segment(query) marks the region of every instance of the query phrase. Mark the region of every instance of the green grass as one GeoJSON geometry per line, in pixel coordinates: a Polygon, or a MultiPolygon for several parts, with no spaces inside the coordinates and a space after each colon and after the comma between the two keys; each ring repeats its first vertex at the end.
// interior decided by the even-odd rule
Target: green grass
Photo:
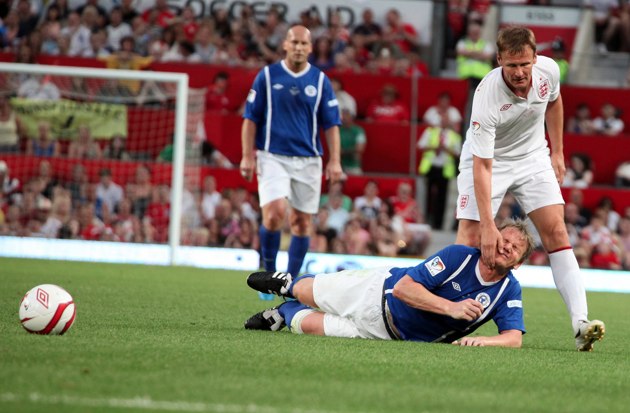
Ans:
{"type": "MultiPolygon", "coordinates": [[[[568,315],[556,290],[524,290],[527,333],[523,349],[463,348],[447,345],[295,336],[285,331],[277,333],[244,331],[242,324],[247,317],[271,304],[260,300],[245,284],[245,273],[194,269],[8,259],[0,259],[0,412],[62,412],[185,411],[273,413],[278,412],[501,412],[627,412],[630,404],[630,364],[627,347],[630,342],[630,295],[589,293],[590,315],[607,321],[607,336],[591,354],[575,352],[568,315]],[[73,294],[77,307],[77,320],[67,335],[54,337],[30,335],[20,327],[17,314],[20,299],[27,290],[40,283],[57,283],[73,294]]],[[[479,334],[494,334],[495,326],[490,322],[479,334]]]]}

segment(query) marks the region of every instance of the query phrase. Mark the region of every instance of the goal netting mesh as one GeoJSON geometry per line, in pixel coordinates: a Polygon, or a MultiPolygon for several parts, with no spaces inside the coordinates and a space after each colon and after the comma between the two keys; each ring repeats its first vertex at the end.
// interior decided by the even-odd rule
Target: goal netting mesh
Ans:
{"type": "Polygon", "coordinates": [[[47,71],[42,66],[2,64],[0,68],[0,182],[2,186],[0,202],[0,235],[153,243],[169,243],[169,230],[178,237],[179,243],[187,244],[200,223],[196,205],[200,183],[201,146],[205,138],[203,115],[205,111],[205,90],[186,90],[184,95],[178,93],[184,82],[174,74],[134,73],[123,71],[66,67],[50,67],[47,71]],[[173,233],[172,225],[173,211],[178,211],[181,223],[173,233]],[[180,174],[178,197],[172,198],[176,183],[176,174],[180,174]],[[173,163],[183,148],[183,163],[173,163]],[[186,109],[181,110],[181,96],[186,96],[186,109]],[[177,113],[185,114],[185,120],[177,122],[177,113]],[[171,200],[177,198],[177,207],[171,200]]]}

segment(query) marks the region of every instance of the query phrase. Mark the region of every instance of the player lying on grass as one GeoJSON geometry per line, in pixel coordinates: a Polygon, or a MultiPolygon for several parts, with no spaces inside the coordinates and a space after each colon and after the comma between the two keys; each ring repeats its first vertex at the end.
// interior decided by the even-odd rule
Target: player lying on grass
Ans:
{"type": "Polygon", "coordinates": [[[287,324],[293,333],[341,337],[450,343],[466,346],[492,346],[521,347],[522,335],[525,331],[520,286],[510,270],[520,266],[530,254],[534,246],[531,235],[522,221],[509,221],[499,229],[504,241],[502,253],[496,252],[494,269],[490,269],[481,259],[481,250],[461,245],[448,246],[415,267],[403,268],[383,268],[364,270],[347,270],[331,274],[303,275],[293,280],[290,274],[278,272],[257,272],[250,275],[247,281],[249,286],[259,291],[297,299],[255,314],[245,322],[245,329],[278,331],[287,324]],[[501,334],[494,336],[467,336],[492,318],[501,334]]]}

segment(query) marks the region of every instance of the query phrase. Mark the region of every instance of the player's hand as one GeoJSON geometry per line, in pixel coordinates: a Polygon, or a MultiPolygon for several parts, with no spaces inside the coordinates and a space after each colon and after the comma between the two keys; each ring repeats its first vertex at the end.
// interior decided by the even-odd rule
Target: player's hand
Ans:
{"type": "Polygon", "coordinates": [[[466,346],[485,346],[485,342],[484,337],[465,337],[460,340],[457,340],[452,343],[453,345],[466,346]]]}
{"type": "Polygon", "coordinates": [[[335,183],[341,180],[343,175],[343,171],[340,162],[330,160],[327,164],[325,171],[325,176],[326,180],[330,180],[331,184],[335,183]]]}
{"type": "Polygon", "coordinates": [[[250,156],[244,156],[241,161],[240,166],[240,171],[241,175],[246,181],[252,181],[256,163],[255,159],[253,155],[250,156]]]}
{"type": "Polygon", "coordinates": [[[449,314],[451,318],[458,319],[469,321],[475,320],[480,317],[484,309],[481,303],[475,300],[469,298],[459,302],[453,302],[450,309],[449,314]]]}
{"type": "Polygon", "coordinates": [[[494,269],[495,261],[495,253],[503,253],[503,239],[500,232],[492,222],[490,225],[481,227],[481,236],[480,247],[484,264],[488,266],[490,269],[494,269]]]}
{"type": "Polygon", "coordinates": [[[563,154],[561,153],[552,153],[551,158],[552,166],[557,180],[559,184],[562,184],[565,176],[566,171],[566,167],[563,154]]]}

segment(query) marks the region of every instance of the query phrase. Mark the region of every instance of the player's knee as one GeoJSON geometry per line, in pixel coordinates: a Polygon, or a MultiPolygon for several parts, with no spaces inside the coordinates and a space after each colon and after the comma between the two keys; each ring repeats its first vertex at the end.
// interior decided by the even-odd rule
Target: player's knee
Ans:
{"type": "Polygon", "coordinates": [[[307,236],[310,234],[311,220],[311,216],[302,213],[298,214],[292,214],[290,222],[291,226],[291,230],[292,234],[300,236],[307,236]]]}
{"type": "Polygon", "coordinates": [[[263,210],[263,225],[268,229],[273,230],[277,230],[281,228],[285,218],[286,211],[283,207],[279,206],[268,208],[263,210]]]}
{"type": "Polygon", "coordinates": [[[301,330],[303,334],[319,335],[321,336],[325,335],[324,330],[324,314],[320,312],[312,312],[302,319],[300,325],[301,330]]]}
{"type": "Polygon", "coordinates": [[[299,279],[292,287],[292,293],[295,298],[302,303],[310,306],[314,306],[313,293],[313,285],[314,279],[310,277],[299,279]]]}

